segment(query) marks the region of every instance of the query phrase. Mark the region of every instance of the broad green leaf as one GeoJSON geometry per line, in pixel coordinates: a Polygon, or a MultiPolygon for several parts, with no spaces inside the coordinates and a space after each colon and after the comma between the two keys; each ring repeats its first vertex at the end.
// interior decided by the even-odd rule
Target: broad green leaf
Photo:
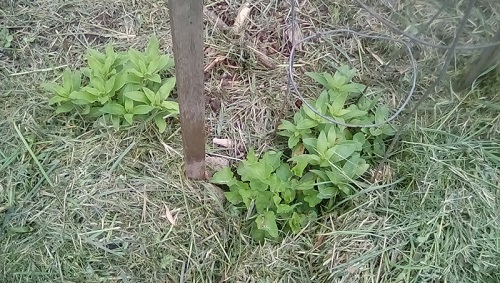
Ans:
{"type": "Polygon", "coordinates": [[[161,83],[161,78],[158,74],[154,74],[147,79],[149,80],[157,83],[161,83]]]}
{"type": "Polygon", "coordinates": [[[81,74],[83,74],[79,71],[75,71],[72,76],[72,90],[74,91],[78,91],[81,87],[81,74]]]}
{"type": "Polygon", "coordinates": [[[321,199],[330,199],[335,197],[338,193],[338,188],[333,186],[330,184],[326,185],[318,186],[318,189],[319,193],[317,197],[321,199]]]}
{"type": "Polygon", "coordinates": [[[155,74],[157,70],[159,63],[159,61],[158,60],[154,60],[150,62],[147,68],[147,73],[150,74],[155,74]]]}
{"type": "Polygon", "coordinates": [[[167,124],[166,123],[163,117],[163,115],[159,114],[157,114],[154,118],[155,123],[160,133],[163,133],[166,129],[167,124]]]}
{"type": "Polygon", "coordinates": [[[72,92],[69,97],[74,100],[83,100],[87,102],[88,103],[95,103],[93,102],[97,101],[97,97],[94,95],[86,91],[77,91],[73,92],[72,92]]]}
{"type": "Polygon", "coordinates": [[[114,53],[113,48],[111,44],[108,44],[107,48],[106,49],[106,58],[104,62],[104,67],[103,65],[102,71],[108,73],[112,70],[112,67],[116,58],[115,54],[114,53]]]}
{"type": "Polygon", "coordinates": [[[223,184],[228,185],[232,182],[234,182],[234,175],[230,168],[228,167],[224,167],[224,168],[218,171],[214,174],[210,180],[211,183],[218,184],[223,184]]]}
{"type": "Polygon", "coordinates": [[[333,77],[333,81],[331,85],[331,87],[335,89],[339,89],[348,82],[348,81],[347,77],[337,70],[334,74],[333,77]]]}
{"type": "Polygon", "coordinates": [[[147,68],[146,64],[144,60],[139,60],[141,61],[138,61],[139,66],[139,70],[142,74],[146,74],[147,72],[147,68]]]}
{"type": "Polygon", "coordinates": [[[116,55],[114,51],[113,45],[110,43],[109,42],[106,46],[105,51],[106,57],[116,57],[116,55]]]}
{"type": "Polygon", "coordinates": [[[380,128],[383,134],[387,136],[393,136],[395,133],[395,131],[391,125],[387,124],[386,125],[382,125],[380,128]]]}
{"type": "Polygon", "coordinates": [[[73,91],[72,90],[72,74],[70,69],[69,68],[65,68],[62,75],[62,85],[65,90],[69,92],[73,91]]]}
{"type": "Polygon", "coordinates": [[[144,92],[140,91],[131,91],[123,94],[126,97],[132,100],[148,104],[150,103],[150,101],[147,97],[144,92]]]}
{"type": "Polygon", "coordinates": [[[334,116],[341,116],[347,113],[349,113],[344,111],[344,113],[340,112],[344,107],[348,94],[346,93],[338,92],[333,90],[329,90],[330,100],[331,98],[332,102],[330,109],[330,114],[334,116]]]}
{"type": "Polygon", "coordinates": [[[340,87],[339,91],[349,93],[362,93],[365,87],[364,85],[356,83],[350,83],[346,84],[341,87],[340,87]]]}
{"type": "Polygon", "coordinates": [[[91,87],[87,86],[82,89],[82,92],[87,92],[95,96],[95,97],[99,97],[101,93],[98,89],[91,87]]]}
{"type": "Polygon", "coordinates": [[[175,86],[176,82],[176,78],[175,77],[171,77],[166,80],[166,81],[160,88],[158,91],[158,92],[160,95],[161,102],[167,99],[175,86]]]}
{"type": "Polygon", "coordinates": [[[280,180],[277,175],[273,173],[269,179],[268,180],[264,180],[262,181],[269,185],[269,190],[275,193],[278,193],[283,192],[287,189],[288,185],[289,184],[285,181],[280,180]]]}
{"type": "Polygon", "coordinates": [[[357,169],[357,171],[354,177],[354,178],[358,178],[364,174],[370,167],[370,165],[366,163],[366,161],[362,160],[364,161],[360,163],[357,169]]]}
{"type": "Polygon", "coordinates": [[[313,189],[315,185],[315,178],[314,174],[307,172],[309,173],[304,174],[304,175],[299,181],[295,179],[292,180],[291,185],[292,189],[298,191],[306,191],[313,190],[313,189]]]}
{"type": "Polygon", "coordinates": [[[114,88],[116,79],[116,76],[113,76],[107,80],[105,84],[105,92],[108,94],[114,94],[115,92],[114,88]]]}
{"type": "Polygon", "coordinates": [[[148,105],[138,105],[133,108],[132,113],[135,114],[141,115],[146,114],[150,112],[155,109],[155,107],[148,105]]]}
{"type": "Polygon", "coordinates": [[[100,92],[104,92],[106,91],[105,82],[101,77],[97,76],[93,76],[90,80],[90,85],[92,86],[100,92]]]}
{"type": "Polygon", "coordinates": [[[278,214],[287,214],[293,211],[293,210],[298,204],[291,205],[285,204],[279,204],[275,206],[277,207],[276,212],[278,214]]]}
{"type": "Polygon", "coordinates": [[[281,203],[282,198],[280,197],[278,196],[280,195],[274,195],[272,198],[273,202],[276,207],[281,203]]]}
{"type": "Polygon", "coordinates": [[[91,109],[91,108],[90,104],[85,104],[87,105],[83,105],[83,109],[79,112],[83,115],[88,115],[90,113],[91,109]]]}
{"type": "Polygon", "coordinates": [[[151,59],[152,58],[157,57],[159,52],[159,42],[156,36],[154,34],[150,39],[147,46],[146,51],[147,56],[151,59]]]}
{"type": "MultiPolygon", "coordinates": [[[[300,109],[309,117],[309,118],[316,121],[320,120],[320,116],[315,113],[309,106],[305,105],[300,109]]],[[[318,109],[314,109],[317,111],[318,111],[318,109]]]]}
{"type": "Polygon", "coordinates": [[[310,172],[317,175],[317,176],[323,180],[328,180],[328,178],[324,170],[313,170],[315,169],[308,171],[310,172]]]}
{"type": "Polygon", "coordinates": [[[66,97],[62,97],[58,95],[57,95],[53,96],[53,97],[49,99],[49,105],[51,105],[62,102],[67,101],[68,101],[68,98],[66,97]]]}
{"type": "Polygon", "coordinates": [[[264,163],[248,163],[250,162],[244,160],[240,164],[237,169],[238,174],[241,176],[241,180],[243,181],[260,180],[268,179],[272,173],[273,169],[271,166],[264,163]]]}
{"type": "Polygon", "coordinates": [[[139,70],[135,69],[130,69],[129,72],[128,76],[128,80],[129,82],[138,83],[142,83],[142,79],[144,78],[145,74],[141,73],[139,70]]]}
{"type": "Polygon", "coordinates": [[[133,107],[134,109],[134,104],[133,100],[126,98],[124,98],[124,107],[126,112],[128,113],[132,113],[133,107]]]}
{"type": "Polygon", "coordinates": [[[302,141],[307,151],[308,152],[312,153],[316,153],[317,143],[318,139],[316,138],[303,138],[302,141]]]}
{"type": "Polygon", "coordinates": [[[132,125],[133,123],[133,118],[134,114],[124,114],[124,119],[130,124],[128,125],[132,125]]]}
{"type": "Polygon", "coordinates": [[[315,106],[315,107],[321,114],[325,114],[326,112],[327,106],[329,102],[329,97],[328,92],[327,90],[323,90],[316,101],[315,106]]]}
{"type": "Polygon", "coordinates": [[[351,195],[352,195],[353,190],[350,185],[346,184],[339,184],[338,187],[340,191],[344,193],[344,194],[348,196],[351,195]]]}
{"type": "Polygon", "coordinates": [[[273,169],[273,171],[277,169],[281,164],[282,163],[281,160],[282,152],[278,152],[274,151],[270,150],[272,151],[268,151],[263,155],[262,160],[265,164],[270,165],[273,169]]]}
{"type": "Polygon", "coordinates": [[[290,228],[292,232],[296,234],[300,232],[300,231],[306,223],[306,219],[305,215],[294,212],[292,216],[288,221],[288,225],[290,228]]]}
{"type": "Polygon", "coordinates": [[[251,235],[251,236],[255,241],[259,242],[263,242],[266,238],[267,234],[266,235],[266,231],[262,230],[257,228],[257,224],[254,222],[250,231],[251,235]]]}
{"type": "Polygon", "coordinates": [[[350,105],[346,110],[350,111],[346,113],[342,115],[341,115],[343,119],[348,120],[353,118],[366,116],[368,113],[368,112],[363,110],[359,110],[357,105],[350,105]]]}
{"type": "Polygon", "coordinates": [[[314,207],[320,203],[321,203],[322,199],[318,198],[319,192],[313,189],[312,189],[310,190],[303,191],[304,195],[305,195],[304,199],[305,203],[306,201],[310,207],[314,207]]]}
{"type": "Polygon", "coordinates": [[[342,65],[336,70],[345,77],[346,77],[347,81],[351,81],[353,77],[354,77],[356,73],[356,69],[351,67],[347,65],[342,65]]]}
{"type": "Polygon", "coordinates": [[[73,103],[69,102],[64,102],[56,108],[56,114],[65,113],[69,112],[74,109],[75,105],[73,103]]]}
{"type": "Polygon", "coordinates": [[[333,170],[329,171],[324,171],[328,177],[328,180],[333,183],[332,184],[336,185],[340,184],[345,181],[346,178],[344,176],[337,168],[330,168],[333,170]]]}
{"type": "Polygon", "coordinates": [[[241,196],[238,191],[234,190],[232,190],[228,192],[224,192],[224,195],[225,197],[231,204],[236,205],[237,205],[244,201],[243,200],[241,196]]]}
{"type": "Polygon", "coordinates": [[[154,92],[148,88],[144,87],[141,89],[145,92],[144,93],[150,102],[153,103],[155,102],[155,96],[156,96],[154,92]]]}
{"type": "Polygon", "coordinates": [[[317,151],[320,156],[324,156],[325,155],[328,148],[328,141],[326,135],[324,131],[321,131],[318,137],[317,144],[317,151]]]}
{"type": "Polygon", "coordinates": [[[363,149],[363,145],[366,143],[366,139],[365,134],[361,133],[363,132],[359,132],[353,135],[352,139],[357,144],[356,151],[361,151],[363,149]]]}
{"type": "Polygon", "coordinates": [[[362,96],[358,101],[357,105],[360,110],[368,111],[369,110],[375,105],[375,101],[371,99],[367,98],[364,96],[362,96]]]}
{"type": "Polygon", "coordinates": [[[376,137],[373,141],[373,149],[374,153],[380,156],[383,156],[385,153],[386,147],[385,149],[385,144],[381,138],[380,137],[376,137]]]}
{"type": "Polygon", "coordinates": [[[161,105],[163,109],[168,111],[173,114],[179,114],[179,105],[177,102],[169,101],[163,101],[161,104],[161,105]]]}
{"type": "Polygon", "coordinates": [[[132,49],[130,49],[128,53],[130,60],[133,64],[136,70],[140,72],[140,74],[144,75],[146,68],[145,63],[143,62],[145,58],[143,56],[139,51],[132,49]],[[142,65],[144,69],[141,69],[141,65],[142,65]]]}
{"type": "Polygon", "coordinates": [[[259,229],[267,231],[271,237],[277,238],[279,234],[278,227],[277,227],[275,215],[273,211],[266,211],[266,212],[258,216],[255,221],[256,221],[257,227],[259,229]]]}
{"type": "Polygon", "coordinates": [[[318,165],[320,161],[320,159],[317,155],[307,154],[303,154],[291,158],[290,161],[292,161],[296,163],[296,164],[291,170],[295,175],[301,177],[303,174],[304,169],[310,164],[313,165],[318,165]]]}
{"type": "Polygon", "coordinates": [[[331,125],[328,130],[327,138],[328,146],[331,147],[335,145],[336,144],[337,136],[336,127],[335,125],[331,125]]]}
{"type": "Polygon", "coordinates": [[[304,119],[298,123],[296,127],[297,130],[301,130],[310,129],[315,127],[318,125],[318,121],[313,120],[309,119],[304,119]]]}
{"type": "Polygon", "coordinates": [[[276,170],[276,175],[280,181],[286,182],[292,177],[292,173],[290,169],[290,167],[288,163],[281,163],[279,167],[276,170]]]}
{"type": "Polygon", "coordinates": [[[357,147],[356,143],[349,142],[351,143],[344,143],[338,144],[329,149],[327,155],[331,154],[331,156],[330,160],[334,163],[346,159],[350,156],[355,152],[357,147]],[[329,152],[332,151],[334,152],[329,152]]]}
{"type": "Polygon", "coordinates": [[[265,180],[253,179],[252,178],[249,182],[250,187],[252,190],[261,192],[270,190],[269,189],[269,186],[265,180]]]}
{"type": "Polygon", "coordinates": [[[99,60],[94,57],[88,57],[87,60],[87,62],[92,72],[94,72],[100,75],[102,71],[104,66],[103,65],[99,60]]]}
{"type": "Polygon", "coordinates": [[[286,130],[293,133],[296,132],[296,126],[292,123],[291,122],[286,120],[282,120],[280,126],[279,124],[278,129],[282,130],[286,130]]]}
{"type": "Polygon", "coordinates": [[[257,192],[252,190],[242,189],[240,189],[239,192],[240,196],[241,195],[243,203],[245,203],[245,205],[247,209],[251,207],[250,206],[255,197],[255,196],[257,192]]]}
{"type": "Polygon", "coordinates": [[[334,77],[329,73],[324,73],[324,76],[325,78],[328,83],[328,87],[329,89],[333,89],[338,88],[335,83],[336,83],[334,77]]]}
{"type": "Polygon", "coordinates": [[[383,134],[382,130],[379,128],[371,127],[370,126],[369,131],[372,136],[379,136],[383,134]]]}
{"type": "Polygon", "coordinates": [[[276,133],[281,136],[290,137],[294,136],[296,132],[296,128],[295,125],[288,121],[284,120],[282,120],[282,122],[278,127],[279,130],[283,130],[276,133]]]}
{"type": "Polygon", "coordinates": [[[296,136],[291,136],[288,140],[288,146],[291,150],[292,149],[300,142],[300,137],[296,136]]]}
{"type": "Polygon", "coordinates": [[[248,152],[246,157],[246,161],[250,164],[254,164],[258,162],[258,159],[253,148],[250,148],[248,152]]]}
{"type": "Polygon", "coordinates": [[[348,109],[341,109],[339,110],[332,110],[334,111],[330,113],[332,114],[330,115],[340,117],[346,115],[347,115],[352,111],[348,109]]]}
{"type": "Polygon", "coordinates": [[[59,96],[64,97],[68,97],[70,93],[71,92],[66,91],[63,87],[54,83],[43,83],[42,86],[46,90],[56,94],[59,96]]]}
{"type": "Polygon", "coordinates": [[[384,105],[382,105],[378,107],[377,108],[375,111],[375,122],[377,123],[381,123],[385,121],[386,121],[389,116],[389,109],[384,105]]]}
{"type": "Polygon", "coordinates": [[[346,161],[342,169],[344,173],[348,178],[353,179],[358,177],[357,175],[356,177],[358,170],[359,172],[358,168],[364,164],[364,160],[361,159],[359,153],[356,153],[348,159],[346,161]]]}
{"type": "Polygon", "coordinates": [[[273,201],[273,197],[274,195],[272,192],[268,191],[261,191],[256,194],[255,201],[255,207],[258,214],[260,214],[264,213],[267,209],[272,207],[274,205],[273,201]]]}
{"type": "Polygon", "coordinates": [[[115,75],[115,82],[112,91],[115,92],[121,89],[127,82],[128,77],[128,73],[124,71],[122,71],[115,75]]]}
{"type": "Polygon", "coordinates": [[[88,67],[83,67],[79,70],[81,70],[83,76],[84,76],[88,78],[90,78],[92,76],[92,72],[90,68],[88,67]]]}
{"type": "Polygon", "coordinates": [[[314,80],[319,83],[325,87],[329,87],[328,83],[324,76],[324,74],[312,72],[307,72],[304,74],[310,77],[314,80]]]}
{"type": "Polygon", "coordinates": [[[158,71],[166,70],[169,69],[174,66],[174,61],[170,56],[166,55],[161,55],[158,61],[159,61],[158,66],[158,71]]]}
{"type": "Polygon", "coordinates": [[[113,102],[105,104],[102,108],[101,106],[100,112],[115,115],[122,115],[126,113],[126,112],[123,106],[117,103],[113,102]]]}
{"type": "Polygon", "coordinates": [[[290,137],[294,135],[294,133],[287,130],[281,130],[283,131],[278,131],[277,134],[281,136],[288,137],[290,137]]]}
{"type": "Polygon", "coordinates": [[[132,83],[127,78],[127,82],[123,87],[121,90],[121,93],[126,93],[134,91],[138,91],[142,89],[142,86],[138,84],[132,83]]]}
{"type": "Polygon", "coordinates": [[[286,203],[290,203],[295,200],[296,195],[296,191],[291,189],[287,189],[281,194],[283,199],[285,202],[286,203]]]}
{"type": "Polygon", "coordinates": [[[102,63],[103,63],[106,57],[106,55],[104,53],[100,52],[97,50],[90,48],[91,49],[87,49],[87,57],[92,57],[102,63]]]}

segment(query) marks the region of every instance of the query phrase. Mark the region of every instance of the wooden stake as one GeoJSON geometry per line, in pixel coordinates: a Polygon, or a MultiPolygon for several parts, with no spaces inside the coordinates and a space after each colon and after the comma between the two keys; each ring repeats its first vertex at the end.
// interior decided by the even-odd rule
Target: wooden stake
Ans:
{"type": "Polygon", "coordinates": [[[193,179],[205,179],[205,120],[204,116],[205,110],[203,60],[203,0],[169,0],[169,6],[170,22],[171,28],[177,86],[179,97],[181,127],[184,150],[186,177],[193,179]]]}

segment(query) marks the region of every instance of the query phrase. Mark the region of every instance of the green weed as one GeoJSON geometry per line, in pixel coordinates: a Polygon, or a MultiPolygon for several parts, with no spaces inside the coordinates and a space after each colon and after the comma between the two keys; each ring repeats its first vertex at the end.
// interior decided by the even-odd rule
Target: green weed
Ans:
{"type": "Polygon", "coordinates": [[[333,207],[337,199],[354,194],[356,188],[355,181],[365,173],[376,156],[383,153],[385,138],[395,133],[388,123],[378,127],[357,127],[351,128],[331,123],[323,117],[333,118],[344,123],[366,125],[384,122],[390,113],[385,106],[376,106],[376,101],[365,97],[355,99],[365,87],[351,81],[356,71],[343,66],[333,75],[326,73],[309,73],[307,74],[325,87],[315,102],[311,102],[321,115],[317,114],[305,105],[294,115],[293,121],[282,120],[280,135],[288,138],[288,147],[291,151],[291,158],[283,159],[284,152],[268,151],[259,159],[251,149],[246,159],[237,166],[237,178],[229,167],[214,174],[211,182],[228,186],[230,190],[224,194],[231,205],[242,206],[253,213],[254,207],[256,216],[252,232],[255,239],[267,237],[277,238],[279,234],[279,226],[285,231],[297,233],[310,221],[314,221],[320,212],[333,207]],[[347,103],[351,99],[355,100],[351,103],[347,103]]]}
{"type": "Polygon", "coordinates": [[[61,85],[54,83],[43,83],[44,88],[55,94],[49,101],[50,105],[57,104],[56,113],[64,113],[77,110],[81,115],[88,115],[95,118],[102,116],[111,121],[117,129],[124,121],[130,125],[134,123],[134,118],[145,119],[152,117],[160,132],[164,131],[166,127],[165,117],[178,116],[179,110],[177,102],[167,100],[175,86],[175,77],[171,76],[164,78],[160,77],[164,72],[170,70],[174,65],[174,61],[170,56],[160,54],[158,40],[154,36],[150,41],[145,52],[140,52],[131,48],[128,52],[119,53],[115,52],[112,45],[108,44],[104,54],[94,49],[89,49],[86,56],[88,66],[79,71],[73,71],[66,69],[63,73],[61,85]]]}

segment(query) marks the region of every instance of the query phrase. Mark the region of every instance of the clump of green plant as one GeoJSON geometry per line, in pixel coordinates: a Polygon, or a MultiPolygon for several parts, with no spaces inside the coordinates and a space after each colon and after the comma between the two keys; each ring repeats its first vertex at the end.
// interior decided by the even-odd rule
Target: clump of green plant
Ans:
{"type": "MultiPolygon", "coordinates": [[[[351,195],[356,191],[356,180],[364,174],[378,155],[382,155],[385,149],[383,139],[394,134],[392,127],[387,124],[377,127],[357,127],[349,128],[331,123],[304,105],[295,114],[292,121],[283,120],[279,127],[281,136],[286,137],[289,150],[288,158],[284,158],[286,153],[277,151],[268,151],[259,158],[252,149],[244,160],[237,166],[236,174],[228,167],[217,172],[211,179],[212,183],[226,185],[229,189],[225,194],[226,199],[234,206],[245,210],[255,218],[252,227],[252,234],[257,240],[266,237],[278,238],[280,230],[297,233],[310,221],[314,221],[320,213],[332,208],[340,198],[351,195]]],[[[316,100],[309,102],[323,115],[347,124],[367,125],[386,121],[390,111],[384,105],[377,105],[376,100],[361,96],[364,86],[351,81],[356,71],[347,67],[341,67],[332,75],[328,73],[306,73],[325,88],[316,100]]]]}
{"type": "Polygon", "coordinates": [[[152,118],[160,132],[165,131],[166,127],[165,117],[178,116],[179,112],[178,102],[167,100],[175,86],[176,81],[169,71],[174,65],[174,60],[170,56],[160,54],[158,41],[156,37],[152,37],[145,51],[141,52],[131,49],[127,52],[116,52],[111,44],[106,45],[105,54],[93,49],[88,50],[86,58],[88,66],[83,68],[79,71],[64,70],[62,77],[62,84],[50,83],[42,84],[45,88],[54,94],[48,103],[57,105],[56,113],[64,113],[77,110],[80,114],[95,117],[102,116],[105,120],[110,121],[117,128],[124,122],[131,125],[136,118],[143,121],[152,118]]]}
{"type": "Polygon", "coordinates": [[[13,39],[14,39],[7,28],[3,28],[1,29],[0,30],[0,47],[5,48],[10,48],[12,44],[13,39]]]}

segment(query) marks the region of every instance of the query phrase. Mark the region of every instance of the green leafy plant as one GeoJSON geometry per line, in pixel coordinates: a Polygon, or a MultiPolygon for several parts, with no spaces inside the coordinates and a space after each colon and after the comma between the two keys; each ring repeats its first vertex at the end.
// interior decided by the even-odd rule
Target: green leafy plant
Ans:
{"type": "MultiPolygon", "coordinates": [[[[295,114],[292,121],[282,120],[279,134],[287,138],[287,144],[290,151],[287,159],[284,152],[268,151],[259,159],[251,149],[245,160],[240,161],[235,174],[227,167],[214,174],[210,182],[228,187],[229,191],[225,192],[226,199],[234,206],[248,210],[255,218],[252,228],[253,235],[258,239],[265,237],[279,237],[279,230],[297,233],[310,221],[315,220],[318,214],[331,208],[339,199],[353,194],[356,190],[356,181],[366,172],[377,156],[383,154],[385,138],[395,134],[390,125],[385,124],[379,127],[361,127],[349,128],[331,123],[304,105],[295,114]]],[[[376,104],[376,100],[361,96],[365,86],[351,81],[355,74],[355,70],[344,66],[338,69],[334,75],[326,73],[306,73],[325,88],[316,100],[308,102],[322,115],[347,124],[366,125],[385,121],[390,113],[386,106],[376,104]]]]}
{"type": "Polygon", "coordinates": [[[13,34],[12,36],[7,28],[3,28],[1,29],[0,30],[0,47],[6,48],[10,48],[12,44],[13,38],[14,40],[13,34]]]}
{"type": "Polygon", "coordinates": [[[57,104],[56,113],[64,113],[76,110],[81,114],[93,117],[102,116],[112,122],[115,127],[119,127],[122,123],[133,124],[135,117],[143,120],[152,118],[160,132],[164,132],[166,128],[165,117],[178,116],[179,112],[178,102],[168,100],[174,88],[176,81],[174,76],[165,76],[174,65],[174,61],[170,56],[160,54],[158,41],[155,37],[151,37],[145,52],[140,52],[131,48],[128,52],[116,52],[111,44],[106,45],[105,54],[93,49],[88,50],[86,58],[88,66],[79,71],[64,70],[62,77],[62,84],[50,83],[43,84],[44,88],[55,94],[49,101],[50,105],[57,104]]]}

